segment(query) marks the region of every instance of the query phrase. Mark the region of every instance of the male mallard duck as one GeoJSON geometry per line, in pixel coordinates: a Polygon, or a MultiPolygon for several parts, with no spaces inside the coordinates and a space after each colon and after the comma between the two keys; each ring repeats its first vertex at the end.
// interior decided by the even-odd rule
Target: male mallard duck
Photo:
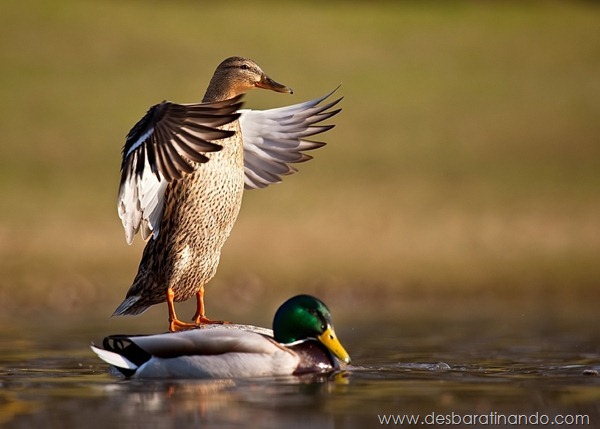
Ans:
{"type": "Polygon", "coordinates": [[[273,323],[273,337],[232,325],[204,327],[180,332],[143,336],[112,335],[103,340],[103,349],[92,346],[92,350],[104,361],[114,366],[127,377],[146,378],[216,378],[295,375],[313,372],[331,372],[340,368],[334,355],[345,363],[350,363],[350,357],[337,338],[332,324],[330,312],[323,302],[309,295],[298,295],[285,302],[276,312],[273,323]]]}
{"type": "Polygon", "coordinates": [[[222,247],[230,233],[240,208],[244,189],[262,188],[280,181],[282,176],[297,172],[290,164],[312,159],[305,152],[325,145],[305,138],[331,129],[334,125],[314,125],[336,114],[342,109],[330,110],[340,99],[320,105],[331,93],[312,101],[265,111],[239,110],[241,95],[254,87],[292,94],[291,89],[274,81],[264,73],[254,61],[238,57],[232,57],[223,61],[217,68],[210,82],[202,103],[181,105],[165,101],[152,107],[127,135],[121,168],[122,174],[119,192],[118,211],[124,227],[127,241],[130,245],[139,230],[144,239],[148,239],[136,276],[124,300],[115,311],[113,315],[136,315],[146,310],[149,306],[168,301],[170,331],[192,328],[202,324],[224,322],[212,321],[205,316],[204,299],[204,286],[216,273],[222,247]],[[176,315],[173,302],[186,300],[196,295],[197,309],[191,323],[181,322],[176,315]]]}

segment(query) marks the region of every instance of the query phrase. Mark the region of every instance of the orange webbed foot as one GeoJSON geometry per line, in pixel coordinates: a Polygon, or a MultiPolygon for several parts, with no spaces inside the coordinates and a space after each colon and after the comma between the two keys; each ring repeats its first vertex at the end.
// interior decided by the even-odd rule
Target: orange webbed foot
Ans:
{"type": "Polygon", "coordinates": [[[195,329],[200,327],[200,325],[194,323],[190,323],[181,321],[178,319],[174,319],[169,321],[169,331],[172,332],[176,332],[188,330],[195,329]]]}
{"type": "Polygon", "coordinates": [[[199,326],[210,324],[230,324],[231,322],[216,320],[208,319],[207,317],[203,316],[194,316],[193,320],[196,325],[199,326]]]}

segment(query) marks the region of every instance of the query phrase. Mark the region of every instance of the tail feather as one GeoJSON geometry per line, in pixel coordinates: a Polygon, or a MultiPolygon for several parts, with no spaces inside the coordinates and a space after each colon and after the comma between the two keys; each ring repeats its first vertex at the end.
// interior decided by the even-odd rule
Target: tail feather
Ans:
{"type": "Polygon", "coordinates": [[[141,314],[148,309],[149,305],[140,301],[141,297],[138,295],[133,295],[126,298],[117,308],[114,312],[112,316],[137,315],[141,314]]]}
{"type": "Polygon", "coordinates": [[[92,351],[98,355],[98,357],[107,363],[116,367],[121,370],[122,369],[137,370],[138,366],[129,360],[124,356],[108,350],[101,349],[93,345],[89,347],[91,347],[92,351]]]}

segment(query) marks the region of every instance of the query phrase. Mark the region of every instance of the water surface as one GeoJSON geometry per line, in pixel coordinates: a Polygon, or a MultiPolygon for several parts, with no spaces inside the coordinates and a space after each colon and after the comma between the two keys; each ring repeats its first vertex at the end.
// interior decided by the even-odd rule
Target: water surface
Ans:
{"type": "Polygon", "coordinates": [[[403,316],[355,321],[343,316],[336,327],[339,335],[353,359],[353,365],[338,375],[281,378],[196,381],[129,381],[117,376],[88,349],[89,342],[110,333],[110,322],[31,329],[1,328],[0,363],[0,426],[11,428],[119,428],[186,427],[347,428],[380,427],[391,416],[413,415],[421,419],[469,418],[486,414],[488,419],[520,415],[553,419],[557,416],[581,416],[583,423],[568,427],[592,427],[600,424],[600,336],[594,316],[561,318],[547,316],[528,319],[460,315],[448,316],[441,312],[418,316],[403,316]]]}

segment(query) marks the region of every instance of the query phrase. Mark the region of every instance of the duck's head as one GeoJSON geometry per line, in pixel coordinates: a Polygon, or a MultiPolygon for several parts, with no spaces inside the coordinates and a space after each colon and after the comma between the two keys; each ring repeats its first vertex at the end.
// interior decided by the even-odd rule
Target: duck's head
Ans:
{"type": "Polygon", "coordinates": [[[231,57],[224,60],[217,68],[209,84],[203,101],[218,101],[228,99],[244,93],[249,90],[255,88],[261,88],[283,93],[293,94],[292,89],[275,81],[265,74],[259,66],[252,60],[240,57],[231,57]]]}
{"type": "Polygon", "coordinates": [[[324,303],[317,298],[307,295],[298,295],[287,300],[276,312],[273,323],[274,338],[278,343],[287,344],[308,339],[314,339],[319,341],[333,353],[338,358],[346,363],[350,363],[350,357],[337,338],[332,324],[330,312],[324,303]]]}

